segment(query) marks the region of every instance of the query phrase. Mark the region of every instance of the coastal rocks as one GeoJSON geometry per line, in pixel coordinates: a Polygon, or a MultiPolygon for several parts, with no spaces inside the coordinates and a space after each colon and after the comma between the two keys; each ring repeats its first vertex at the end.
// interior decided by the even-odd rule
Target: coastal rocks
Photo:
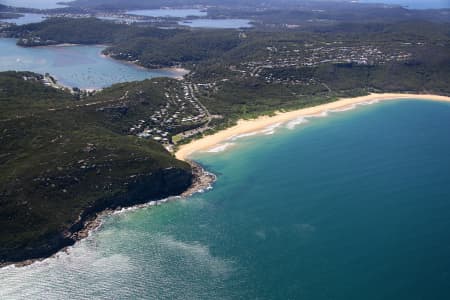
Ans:
{"type": "Polygon", "coordinates": [[[196,193],[205,191],[206,190],[211,189],[212,185],[216,180],[216,176],[212,173],[206,171],[202,166],[195,162],[189,161],[190,166],[191,164],[193,175],[194,173],[192,184],[189,189],[182,193],[182,197],[188,197],[196,193]]]}
{"type": "Polygon", "coordinates": [[[155,172],[146,174],[141,174],[127,180],[126,191],[112,196],[108,196],[98,199],[90,206],[84,209],[76,222],[69,226],[58,231],[49,233],[38,240],[31,243],[24,244],[20,247],[9,247],[6,245],[0,245],[0,266],[17,263],[20,265],[28,264],[37,259],[42,259],[52,255],[64,248],[72,245],[78,240],[87,236],[90,230],[91,230],[99,225],[98,214],[104,211],[113,210],[145,203],[152,200],[160,199],[181,194],[190,187],[193,181],[193,176],[190,169],[172,167],[172,168],[161,169],[155,172]]]}

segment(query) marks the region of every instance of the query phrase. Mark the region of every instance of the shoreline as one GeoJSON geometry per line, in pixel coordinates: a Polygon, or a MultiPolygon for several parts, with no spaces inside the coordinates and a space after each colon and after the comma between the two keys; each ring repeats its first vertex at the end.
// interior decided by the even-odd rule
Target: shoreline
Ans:
{"type": "MultiPolygon", "coordinates": [[[[170,78],[178,80],[183,80],[185,75],[189,74],[191,70],[184,68],[180,66],[164,67],[154,68],[148,68],[139,64],[138,62],[125,60],[117,59],[108,54],[104,54],[103,50],[107,48],[109,45],[99,44],[86,44],[64,43],[55,44],[47,45],[25,46],[21,45],[17,45],[18,38],[1,38],[4,39],[10,39],[15,41],[17,46],[27,48],[64,48],[80,46],[90,46],[102,48],[104,49],[100,52],[100,57],[111,60],[117,63],[128,65],[132,67],[150,72],[163,72],[167,74],[159,76],[147,78],[148,79],[163,77],[170,78]]],[[[56,86],[59,88],[66,88],[72,90],[74,86],[67,85],[62,83],[54,74],[49,74],[57,80],[56,86]]],[[[104,87],[94,87],[81,88],[79,89],[88,92],[95,91],[100,91],[111,86],[111,85],[104,87]]]]}
{"type": "Polygon", "coordinates": [[[45,257],[33,258],[15,262],[6,262],[0,263],[0,270],[11,267],[18,268],[29,266],[52,258],[57,258],[59,254],[63,253],[70,254],[69,249],[74,246],[80,241],[88,237],[102,226],[104,218],[113,215],[144,208],[161,205],[165,203],[181,200],[191,196],[197,193],[202,193],[208,190],[212,189],[212,184],[216,181],[216,177],[214,174],[207,171],[199,164],[192,161],[188,161],[192,168],[193,178],[192,184],[185,191],[178,195],[156,200],[152,200],[141,204],[119,207],[115,209],[108,208],[98,212],[91,216],[88,216],[84,221],[81,228],[70,235],[70,237],[74,243],[61,248],[51,255],[45,257]]]}
{"type": "Polygon", "coordinates": [[[167,71],[174,74],[170,77],[178,80],[181,80],[185,78],[183,77],[191,72],[191,71],[187,69],[180,67],[164,67],[166,68],[154,69],[148,69],[151,70],[158,70],[167,71]]]}
{"type": "MultiPolygon", "coordinates": [[[[160,71],[172,73],[171,76],[162,76],[165,77],[172,78],[174,79],[181,80],[183,79],[185,75],[189,74],[191,71],[187,69],[180,67],[175,66],[171,67],[152,68],[148,68],[137,63],[137,62],[125,60],[117,59],[108,54],[101,53],[100,55],[101,57],[113,60],[113,61],[128,65],[130,65],[136,68],[141,69],[148,71],[160,71]]],[[[157,77],[152,77],[155,78],[157,77]]]]}
{"type": "Polygon", "coordinates": [[[338,110],[347,110],[352,109],[357,105],[385,101],[392,101],[406,99],[412,99],[436,101],[450,102],[450,97],[430,94],[383,93],[377,94],[375,92],[368,95],[351,98],[342,98],[332,102],[286,112],[278,112],[273,116],[261,116],[255,119],[246,120],[240,119],[236,125],[193,141],[180,147],[175,154],[176,158],[180,160],[189,161],[189,157],[194,153],[216,147],[220,144],[242,135],[251,135],[256,134],[265,129],[271,126],[277,126],[298,118],[315,116],[329,111],[338,110]]]}
{"type": "Polygon", "coordinates": [[[227,147],[228,143],[220,144],[240,137],[251,136],[269,131],[273,132],[274,129],[282,124],[299,118],[319,116],[324,113],[331,111],[344,111],[355,108],[356,105],[377,103],[383,101],[392,101],[404,99],[414,99],[436,101],[450,102],[450,97],[427,94],[404,94],[384,93],[382,94],[373,94],[352,98],[345,98],[319,105],[286,112],[279,112],[274,116],[262,116],[255,119],[247,120],[239,120],[237,125],[231,127],[181,146],[179,150],[175,153],[176,158],[187,162],[191,165],[193,176],[193,180],[191,186],[181,194],[162,199],[149,201],[144,203],[135,205],[120,207],[116,209],[106,209],[88,217],[84,221],[82,227],[70,235],[74,243],[60,249],[51,255],[43,257],[14,262],[8,262],[0,263],[0,269],[11,267],[24,267],[56,257],[62,252],[69,253],[69,249],[74,246],[77,242],[86,238],[101,227],[103,218],[124,212],[154,206],[158,206],[168,202],[184,199],[197,193],[202,193],[212,188],[212,184],[217,180],[214,174],[207,171],[198,163],[189,159],[190,155],[196,152],[213,148],[227,147]]]}

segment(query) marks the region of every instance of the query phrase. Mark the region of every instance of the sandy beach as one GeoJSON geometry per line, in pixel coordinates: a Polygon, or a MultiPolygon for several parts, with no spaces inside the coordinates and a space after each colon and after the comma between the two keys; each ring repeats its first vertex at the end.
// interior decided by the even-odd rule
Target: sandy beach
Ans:
{"type": "Polygon", "coordinates": [[[190,70],[178,67],[170,67],[166,68],[159,69],[161,70],[165,70],[170,72],[174,74],[173,78],[181,80],[185,77],[184,76],[191,72],[190,71],[190,70]]]}
{"type": "Polygon", "coordinates": [[[355,105],[383,101],[406,99],[414,99],[450,102],[450,97],[424,94],[406,94],[384,93],[382,94],[372,94],[365,96],[350,98],[343,98],[333,102],[287,112],[280,112],[273,116],[262,116],[256,119],[246,120],[239,120],[237,125],[208,136],[195,140],[188,144],[180,146],[179,150],[175,154],[178,159],[183,160],[187,160],[192,153],[207,150],[216,147],[221,147],[226,148],[228,144],[218,145],[230,140],[234,137],[252,133],[256,133],[268,128],[275,126],[303,117],[318,115],[325,112],[352,109],[355,105]]]}
{"type": "MultiPolygon", "coordinates": [[[[190,73],[190,70],[179,67],[173,66],[175,67],[154,68],[148,68],[141,65],[137,62],[135,61],[131,61],[116,59],[111,56],[112,55],[101,53],[100,56],[104,58],[110,59],[120,63],[131,65],[134,67],[142,69],[149,71],[165,71],[169,72],[173,74],[171,77],[177,79],[183,79],[186,74],[190,73]]],[[[98,45],[96,46],[104,47],[108,47],[103,45],[98,45]]]]}

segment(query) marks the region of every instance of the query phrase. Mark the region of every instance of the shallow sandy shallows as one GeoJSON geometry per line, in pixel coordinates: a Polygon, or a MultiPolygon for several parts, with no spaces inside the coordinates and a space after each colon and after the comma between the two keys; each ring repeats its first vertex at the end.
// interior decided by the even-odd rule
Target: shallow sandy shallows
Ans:
{"type": "Polygon", "coordinates": [[[195,140],[188,144],[182,145],[175,155],[178,159],[185,160],[192,154],[199,151],[210,149],[221,143],[229,140],[234,137],[257,132],[298,118],[312,116],[326,112],[336,110],[344,110],[354,108],[355,105],[381,101],[405,99],[415,99],[437,101],[443,101],[450,102],[450,97],[444,96],[421,94],[404,94],[385,93],[381,94],[372,94],[365,96],[350,98],[345,98],[332,102],[320,105],[287,112],[278,113],[274,116],[262,116],[256,119],[248,120],[240,120],[237,125],[208,136],[195,140]]]}

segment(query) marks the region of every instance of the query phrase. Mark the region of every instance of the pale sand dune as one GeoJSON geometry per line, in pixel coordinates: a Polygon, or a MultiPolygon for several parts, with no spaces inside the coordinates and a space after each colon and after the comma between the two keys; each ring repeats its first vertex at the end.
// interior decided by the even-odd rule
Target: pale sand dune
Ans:
{"type": "Polygon", "coordinates": [[[274,117],[262,116],[256,119],[248,120],[240,120],[237,125],[208,136],[195,140],[188,144],[181,146],[175,155],[178,159],[185,160],[193,153],[198,151],[210,149],[220,143],[228,140],[236,136],[248,133],[259,131],[279,123],[284,123],[300,117],[315,115],[329,111],[345,110],[347,107],[351,108],[358,104],[376,101],[381,101],[405,99],[415,99],[437,101],[443,101],[450,102],[450,97],[444,96],[420,94],[406,94],[385,93],[381,94],[372,94],[365,96],[350,98],[345,98],[332,102],[312,107],[287,112],[277,113],[274,117]]]}

